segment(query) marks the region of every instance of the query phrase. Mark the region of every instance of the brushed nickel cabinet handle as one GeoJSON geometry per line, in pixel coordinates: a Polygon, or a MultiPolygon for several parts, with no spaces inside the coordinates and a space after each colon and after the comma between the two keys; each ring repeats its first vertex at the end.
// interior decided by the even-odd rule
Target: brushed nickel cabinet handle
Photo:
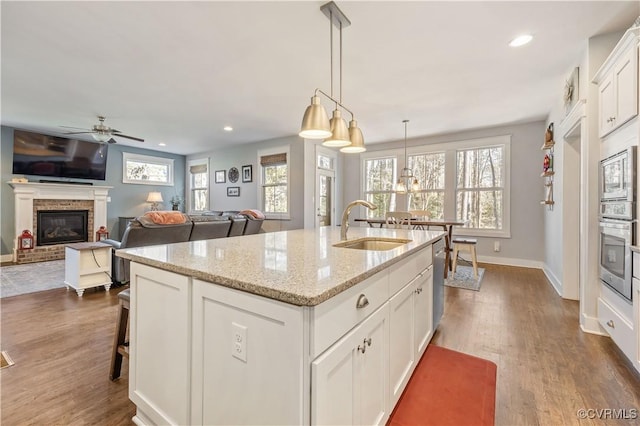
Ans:
{"type": "Polygon", "coordinates": [[[615,328],[615,324],[614,324],[613,320],[608,320],[610,321],[607,321],[606,325],[612,328],[615,328]]]}
{"type": "Polygon", "coordinates": [[[364,308],[369,305],[369,301],[368,300],[364,294],[361,294],[358,298],[356,306],[357,310],[358,309],[364,308]]]}
{"type": "Polygon", "coordinates": [[[370,337],[369,338],[365,338],[363,343],[366,344],[368,345],[366,346],[371,346],[372,340],[370,337]]]}

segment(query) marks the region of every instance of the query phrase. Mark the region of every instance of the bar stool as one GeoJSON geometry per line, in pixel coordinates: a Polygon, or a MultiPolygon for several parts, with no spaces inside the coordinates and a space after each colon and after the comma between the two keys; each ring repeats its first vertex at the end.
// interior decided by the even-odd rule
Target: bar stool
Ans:
{"type": "Polygon", "coordinates": [[[477,240],[469,238],[461,238],[455,237],[452,239],[453,247],[453,262],[452,269],[454,276],[456,271],[457,261],[459,251],[466,251],[470,253],[472,260],[473,269],[475,278],[479,277],[478,276],[478,271],[476,249],[477,240]]]}
{"type": "Polygon", "coordinates": [[[130,302],[130,289],[127,289],[118,293],[119,303],[119,309],[114,340],[111,363],[110,374],[109,378],[113,381],[120,377],[123,357],[129,358],[129,351],[128,342],[126,340],[129,316],[130,302]]]}

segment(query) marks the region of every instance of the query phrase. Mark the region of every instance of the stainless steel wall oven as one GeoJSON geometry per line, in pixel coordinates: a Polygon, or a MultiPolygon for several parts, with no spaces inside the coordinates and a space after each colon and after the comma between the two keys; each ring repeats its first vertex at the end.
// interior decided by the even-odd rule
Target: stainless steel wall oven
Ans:
{"type": "Polygon", "coordinates": [[[635,243],[635,182],[636,178],[635,165],[636,147],[634,146],[600,161],[600,279],[608,286],[630,302],[632,298],[631,284],[632,280],[632,256],[630,246],[635,243]]]}

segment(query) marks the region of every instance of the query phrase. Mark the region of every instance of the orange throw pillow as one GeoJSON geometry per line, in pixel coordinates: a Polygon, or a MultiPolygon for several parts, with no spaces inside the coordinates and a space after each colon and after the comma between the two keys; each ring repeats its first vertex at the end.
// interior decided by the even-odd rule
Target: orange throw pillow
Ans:
{"type": "Polygon", "coordinates": [[[144,213],[146,217],[147,217],[156,224],[181,224],[186,222],[186,218],[184,214],[180,212],[170,211],[152,211],[144,213]]]}

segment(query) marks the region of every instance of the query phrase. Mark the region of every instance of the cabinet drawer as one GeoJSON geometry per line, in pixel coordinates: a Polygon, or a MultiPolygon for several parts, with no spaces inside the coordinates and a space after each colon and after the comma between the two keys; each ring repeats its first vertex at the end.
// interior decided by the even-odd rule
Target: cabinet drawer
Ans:
{"type": "Polygon", "coordinates": [[[389,276],[387,271],[381,271],[363,282],[312,308],[310,325],[311,353],[313,359],[388,300],[389,296],[389,276]],[[365,306],[358,308],[358,300],[364,301],[365,297],[367,302],[365,306]]]}
{"type": "Polygon", "coordinates": [[[598,315],[599,321],[602,326],[607,332],[616,344],[630,360],[634,360],[636,356],[635,350],[636,346],[636,341],[633,334],[633,325],[619,315],[607,302],[598,297],[598,315]]]}
{"type": "Polygon", "coordinates": [[[432,264],[432,246],[430,246],[407,258],[400,261],[393,265],[389,268],[390,280],[390,295],[394,295],[396,293],[428,267],[432,264]]]}

